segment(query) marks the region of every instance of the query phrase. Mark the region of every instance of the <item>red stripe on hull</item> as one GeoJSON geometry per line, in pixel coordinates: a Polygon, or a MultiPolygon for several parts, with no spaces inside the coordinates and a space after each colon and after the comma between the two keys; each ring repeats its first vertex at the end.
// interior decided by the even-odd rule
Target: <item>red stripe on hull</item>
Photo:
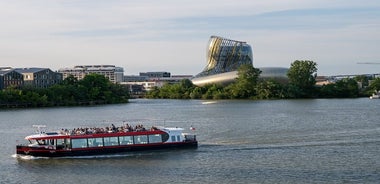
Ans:
{"type": "Polygon", "coordinates": [[[44,148],[39,147],[17,146],[17,154],[22,155],[28,155],[40,157],[53,157],[76,156],[81,156],[98,155],[109,154],[122,153],[134,151],[153,150],[176,148],[197,148],[198,144],[197,141],[188,141],[184,142],[162,143],[140,144],[117,146],[108,146],[100,147],[86,148],[64,149],[60,149],[60,150],[44,148]]]}

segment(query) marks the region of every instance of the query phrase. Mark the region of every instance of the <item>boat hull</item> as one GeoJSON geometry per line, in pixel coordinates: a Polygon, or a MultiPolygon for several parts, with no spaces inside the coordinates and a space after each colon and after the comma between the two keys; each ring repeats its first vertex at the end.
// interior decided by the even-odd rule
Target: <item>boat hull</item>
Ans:
{"type": "Polygon", "coordinates": [[[102,155],[111,154],[124,153],[128,152],[141,151],[157,150],[168,149],[176,149],[197,148],[198,144],[197,141],[187,141],[185,142],[168,143],[150,144],[146,144],[126,146],[99,147],[95,148],[88,148],[66,149],[54,149],[47,147],[48,148],[42,147],[32,147],[21,145],[16,146],[18,156],[19,155],[26,155],[38,157],[60,157],[83,156],[102,155]]]}

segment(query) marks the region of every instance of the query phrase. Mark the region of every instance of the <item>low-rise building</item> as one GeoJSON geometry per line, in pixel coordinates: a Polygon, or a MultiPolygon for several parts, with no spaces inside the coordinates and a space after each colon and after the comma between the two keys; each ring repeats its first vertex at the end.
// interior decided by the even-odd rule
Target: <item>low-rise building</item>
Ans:
{"type": "Polygon", "coordinates": [[[24,85],[25,86],[29,86],[39,88],[47,88],[53,85],[58,84],[63,80],[62,74],[53,71],[48,68],[17,68],[14,70],[23,75],[24,85]]]}
{"type": "Polygon", "coordinates": [[[129,75],[128,76],[124,76],[123,82],[139,82],[148,81],[149,79],[149,77],[145,76],[129,75]]]}
{"type": "Polygon", "coordinates": [[[22,74],[9,67],[5,67],[7,68],[0,68],[0,90],[5,89],[11,86],[18,87],[22,86],[24,82],[22,74]]]}
{"type": "Polygon", "coordinates": [[[129,86],[130,92],[132,94],[136,94],[140,95],[146,92],[151,90],[155,87],[161,87],[165,84],[173,84],[178,83],[182,80],[185,79],[189,79],[189,80],[194,76],[190,75],[172,75],[168,72],[140,72],[139,76],[134,75],[128,76],[124,76],[124,80],[121,84],[129,86]]]}
{"type": "Polygon", "coordinates": [[[171,77],[171,73],[169,72],[140,72],[139,76],[144,76],[150,78],[164,78],[171,77]]]}
{"type": "Polygon", "coordinates": [[[71,75],[75,77],[76,79],[80,80],[84,78],[87,74],[91,74],[93,73],[103,75],[107,78],[112,82],[114,83],[118,83],[123,82],[124,73],[124,69],[121,67],[117,67],[114,65],[77,65],[79,66],[75,66],[72,68],[67,68],[59,69],[58,72],[63,74],[63,79],[64,79],[71,75]]]}

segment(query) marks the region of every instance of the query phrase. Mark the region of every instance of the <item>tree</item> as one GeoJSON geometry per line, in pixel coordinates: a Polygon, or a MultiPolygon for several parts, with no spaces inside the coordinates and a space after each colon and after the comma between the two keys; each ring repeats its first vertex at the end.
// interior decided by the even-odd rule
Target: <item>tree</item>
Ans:
{"type": "Polygon", "coordinates": [[[193,99],[200,99],[202,96],[202,88],[200,87],[196,87],[191,91],[190,96],[190,98],[193,99]]]}
{"type": "Polygon", "coordinates": [[[98,74],[88,74],[80,81],[79,82],[79,86],[83,86],[86,89],[87,99],[88,100],[92,103],[95,101],[101,102],[102,100],[104,103],[105,99],[104,92],[109,90],[109,85],[110,87],[111,83],[105,76],[98,74]]]}
{"type": "Polygon", "coordinates": [[[359,93],[359,90],[358,85],[356,80],[348,78],[340,80],[333,84],[328,84],[321,87],[320,90],[319,97],[328,98],[351,98],[358,97],[359,93]]]}
{"type": "Polygon", "coordinates": [[[299,89],[299,91],[297,90],[299,94],[295,94],[295,96],[304,97],[310,97],[314,91],[314,87],[316,82],[315,78],[316,78],[317,67],[316,69],[317,64],[315,62],[308,60],[295,60],[291,65],[287,74],[289,81],[290,85],[293,85],[292,89],[299,89]]]}
{"type": "Polygon", "coordinates": [[[256,98],[259,99],[271,99],[280,98],[284,98],[283,86],[278,82],[274,80],[266,80],[259,82],[256,88],[257,94],[256,98]]]}
{"type": "Polygon", "coordinates": [[[367,87],[369,84],[369,77],[365,75],[358,75],[360,76],[355,76],[354,78],[356,81],[361,83],[362,85],[362,87],[367,87]]]}
{"type": "Polygon", "coordinates": [[[256,95],[256,92],[255,87],[256,87],[261,70],[258,69],[253,67],[252,65],[247,64],[239,67],[238,72],[238,76],[235,82],[227,87],[227,89],[229,92],[231,97],[234,98],[240,98],[242,99],[246,98],[250,98],[256,95]]]}
{"type": "Polygon", "coordinates": [[[371,81],[369,87],[367,89],[366,95],[368,96],[375,92],[376,91],[380,90],[380,78],[375,78],[375,79],[371,81]]]}
{"type": "Polygon", "coordinates": [[[202,99],[221,99],[225,98],[224,95],[224,91],[222,86],[218,84],[209,84],[205,86],[205,90],[206,89],[208,90],[202,95],[202,99]]]}
{"type": "Polygon", "coordinates": [[[380,78],[374,78],[376,79],[372,80],[370,85],[368,86],[373,90],[380,90],[380,78]]]}
{"type": "Polygon", "coordinates": [[[191,80],[187,79],[183,79],[180,81],[180,85],[183,89],[187,90],[191,90],[194,86],[191,80]]]}
{"type": "Polygon", "coordinates": [[[155,86],[149,91],[148,91],[145,97],[148,98],[160,98],[160,88],[159,88],[156,86],[155,86]]]}
{"type": "Polygon", "coordinates": [[[76,78],[72,75],[70,75],[62,81],[62,84],[67,85],[77,85],[78,81],[77,78],[76,78]]]}
{"type": "Polygon", "coordinates": [[[115,103],[123,103],[128,102],[129,96],[128,90],[126,87],[119,84],[114,84],[102,75],[94,74],[89,74],[84,79],[79,81],[71,76],[66,79],[60,84],[55,85],[48,88],[37,88],[30,86],[25,86],[20,89],[9,88],[0,91],[0,107],[14,106],[21,107],[36,107],[49,106],[72,105],[77,105],[115,103]]]}

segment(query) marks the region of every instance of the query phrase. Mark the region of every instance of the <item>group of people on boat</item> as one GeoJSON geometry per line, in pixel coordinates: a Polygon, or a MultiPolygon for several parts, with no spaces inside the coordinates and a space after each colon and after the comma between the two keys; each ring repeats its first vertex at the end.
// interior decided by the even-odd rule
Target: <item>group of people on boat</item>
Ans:
{"type": "Polygon", "coordinates": [[[117,127],[113,124],[110,125],[112,126],[100,127],[90,127],[82,128],[84,127],[79,128],[75,128],[71,130],[65,129],[61,129],[60,133],[66,135],[77,135],[94,134],[107,133],[126,132],[132,132],[151,131],[158,130],[158,128],[154,126],[153,125],[150,129],[146,129],[142,124],[139,124],[134,127],[130,125],[128,123],[123,126],[117,127]]]}

